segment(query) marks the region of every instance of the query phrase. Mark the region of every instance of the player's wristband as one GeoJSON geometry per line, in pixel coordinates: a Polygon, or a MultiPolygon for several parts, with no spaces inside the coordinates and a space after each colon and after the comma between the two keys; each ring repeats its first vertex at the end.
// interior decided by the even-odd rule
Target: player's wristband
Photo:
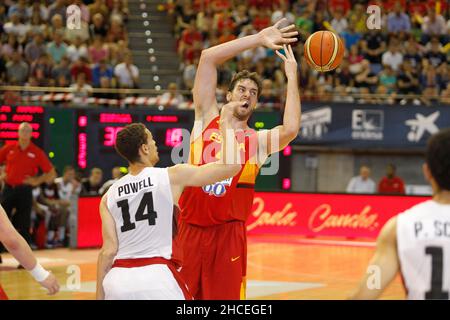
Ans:
{"type": "Polygon", "coordinates": [[[46,270],[38,263],[37,263],[35,267],[31,270],[29,271],[32,276],[37,282],[41,282],[43,281],[49,276],[50,272],[46,270]]]}

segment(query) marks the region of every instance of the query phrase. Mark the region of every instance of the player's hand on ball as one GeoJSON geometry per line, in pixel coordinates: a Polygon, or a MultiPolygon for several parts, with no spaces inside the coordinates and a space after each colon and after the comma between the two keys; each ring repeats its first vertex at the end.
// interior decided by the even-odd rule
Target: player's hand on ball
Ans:
{"type": "Polygon", "coordinates": [[[291,46],[289,45],[283,45],[283,47],[285,55],[284,56],[281,52],[277,50],[276,53],[284,62],[285,69],[285,73],[288,79],[291,77],[297,77],[297,69],[298,69],[296,60],[291,46]]]}
{"type": "Polygon", "coordinates": [[[281,50],[283,44],[287,44],[292,43],[297,41],[296,35],[297,36],[299,31],[295,31],[296,28],[294,24],[288,26],[280,29],[281,24],[288,20],[284,18],[277,22],[272,26],[264,29],[259,32],[260,38],[261,36],[262,43],[265,47],[270,48],[274,50],[281,50]]]}
{"type": "Polygon", "coordinates": [[[59,284],[55,276],[51,273],[50,273],[46,279],[43,281],[39,283],[48,290],[48,294],[51,295],[53,295],[60,291],[58,290],[60,289],[59,284]]]}

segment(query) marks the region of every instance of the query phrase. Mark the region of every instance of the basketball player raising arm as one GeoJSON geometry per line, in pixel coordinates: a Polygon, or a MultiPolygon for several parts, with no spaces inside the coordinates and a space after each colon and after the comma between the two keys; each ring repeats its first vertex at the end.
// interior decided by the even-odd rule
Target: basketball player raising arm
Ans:
{"type": "MultiPolygon", "coordinates": [[[[283,59],[288,82],[286,103],[282,125],[276,127],[262,135],[268,138],[267,150],[269,155],[282,149],[297,136],[300,126],[300,101],[297,74],[297,64],[291,48],[288,44],[296,42],[298,33],[294,24],[284,27],[280,27],[288,21],[283,18],[270,27],[263,29],[259,33],[240,38],[203,50],[199,63],[193,89],[193,100],[195,108],[195,121],[192,140],[196,139],[201,131],[199,127],[203,129],[219,114],[218,104],[216,100],[217,76],[217,69],[219,65],[247,50],[262,46],[275,50],[278,56],[283,59]],[[274,132],[278,138],[277,146],[273,146],[269,143],[274,132]],[[284,55],[279,52],[284,49],[284,55]]],[[[251,87],[247,77],[243,77],[227,94],[227,101],[247,101],[243,106],[237,106],[234,111],[233,128],[235,129],[247,127],[247,121],[256,106],[260,88],[251,87]]],[[[261,133],[258,138],[260,141],[261,133]]]]}
{"type": "MultiPolygon", "coordinates": [[[[237,142],[230,124],[232,116],[232,111],[237,105],[241,105],[245,102],[233,102],[224,106],[221,111],[220,125],[223,141],[220,159],[216,162],[203,166],[196,166],[188,164],[179,164],[166,169],[170,183],[170,189],[172,197],[169,201],[162,197],[154,199],[160,206],[163,201],[166,208],[170,208],[170,212],[161,212],[167,217],[172,214],[173,204],[177,204],[180,196],[186,186],[202,186],[231,177],[239,172],[242,166],[237,142]]],[[[97,282],[97,299],[105,299],[104,279],[107,273],[112,269],[113,263],[120,247],[123,243],[119,243],[118,233],[121,229],[116,229],[116,221],[108,206],[108,198],[109,192],[102,197],[100,208],[102,223],[103,245],[98,257],[97,282]]],[[[154,166],[159,159],[155,143],[149,130],[145,129],[147,136],[147,142],[138,147],[138,158],[134,161],[129,161],[129,171],[131,176],[137,176],[146,169],[154,166]]],[[[140,243],[142,237],[134,241],[134,246],[138,247],[140,256],[145,249],[146,243],[140,243]]],[[[157,185],[163,185],[163,178],[156,175],[151,177],[157,185]]],[[[160,231],[166,235],[172,235],[172,226],[160,231]]],[[[149,242],[163,242],[158,238],[148,238],[149,242]]],[[[150,294],[136,297],[145,299],[154,296],[150,294]]],[[[160,223],[156,222],[156,227],[163,228],[160,223]]],[[[161,222],[163,218],[158,212],[158,218],[161,222]]],[[[161,297],[170,298],[168,296],[161,293],[161,297]]],[[[162,192],[161,188],[154,193],[162,192]]],[[[115,190],[113,185],[110,190],[115,190]]],[[[116,297],[118,295],[109,295],[116,297]]]]}
{"type": "Polygon", "coordinates": [[[24,239],[15,229],[8,218],[4,209],[0,205],[0,241],[6,248],[33,277],[39,283],[48,290],[48,295],[55,295],[59,290],[59,285],[54,275],[44,269],[37,261],[28,245],[24,239]]]}

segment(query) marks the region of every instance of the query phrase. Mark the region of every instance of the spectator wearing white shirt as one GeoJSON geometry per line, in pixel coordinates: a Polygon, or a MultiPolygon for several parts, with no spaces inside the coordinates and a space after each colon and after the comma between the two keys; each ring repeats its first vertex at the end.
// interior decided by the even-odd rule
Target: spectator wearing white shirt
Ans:
{"type": "Polygon", "coordinates": [[[396,73],[403,62],[403,55],[400,51],[397,43],[393,41],[392,41],[389,46],[389,47],[388,51],[383,54],[382,57],[382,64],[390,66],[396,73]]]}
{"type": "Polygon", "coordinates": [[[12,34],[16,35],[20,43],[24,43],[29,27],[26,25],[20,22],[20,18],[18,14],[19,13],[14,12],[10,17],[10,21],[5,23],[3,27],[3,29],[6,34],[12,34]]]}
{"type": "Polygon", "coordinates": [[[272,24],[276,24],[275,23],[283,18],[286,18],[288,24],[293,24],[295,21],[295,15],[290,12],[289,11],[289,6],[288,1],[281,1],[278,8],[273,13],[271,17],[271,20],[272,24]]]}
{"type": "Polygon", "coordinates": [[[120,167],[114,167],[112,170],[112,179],[109,180],[105,182],[99,190],[99,194],[102,195],[104,195],[113,184],[122,177],[123,177],[123,175],[120,169],[120,167]]]}
{"type": "Polygon", "coordinates": [[[72,102],[77,106],[84,106],[88,104],[88,97],[91,96],[93,90],[92,86],[86,83],[86,77],[85,73],[80,73],[77,75],[77,79],[76,83],[75,83],[70,86],[71,92],[73,96],[72,102]]]}
{"type": "Polygon", "coordinates": [[[80,57],[84,57],[87,58],[88,56],[88,50],[86,46],[83,42],[81,38],[82,37],[76,37],[72,43],[67,49],[67,55],[71,61],[72,62],[73,62],[77,61],[80,57]]]}
{"type": "Polygon", "coordinates": [[[356,176],[351,179],[348,184],[346,191],[348,193],[358,193],[371,194],[376,192],[376,185],[375,183],[370,177],[371,172],[369,167],[364,165],[360,167],[360,172],[359,176],[356,176]]]}
{"type": "Polygon", "coordinates": [[[341,7],[337,7],[335,11],[333,13],[333,18],[331,21],[331,25],[335,32],[340,35],[346,31],[347,31],[348,27],[348,22],[346,18],[344,17],[343,12],[343,8],[341,7]]]}
{"type": "Polygon", "coordinates": [[[117,77],[119,86],[122,88],[137,88],[139,80],[139,71],[137,67],[133,64],[132,59],[131,53],[127,53],[124,58],[124,62],[117,65],[114,70],[114,75],[117,77]]]}

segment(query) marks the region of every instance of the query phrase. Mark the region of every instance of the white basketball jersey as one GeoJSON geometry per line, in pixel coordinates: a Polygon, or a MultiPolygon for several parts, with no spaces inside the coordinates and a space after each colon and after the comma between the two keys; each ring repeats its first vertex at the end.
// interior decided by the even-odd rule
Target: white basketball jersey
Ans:
{"type": "Polygon", "coordinates": [[[401,270],[404,282],[407,292],[408,299],[418,300],[419,299],[449,299],[450,285],[450,205],[443,205],[431,200],[419,204],[399,215],[397,219],[397,247],[401,270]]]}
{"type": "Polygon", "coordinates": [[[107,206],[115,221],[118,240],[118,251],[115,259],[162,257],[171,260],[172,249],[173,200],[167,168],[149,168],[143,170],[135,176],[129,174],[116,181],[107,192],[107,206]]]}

